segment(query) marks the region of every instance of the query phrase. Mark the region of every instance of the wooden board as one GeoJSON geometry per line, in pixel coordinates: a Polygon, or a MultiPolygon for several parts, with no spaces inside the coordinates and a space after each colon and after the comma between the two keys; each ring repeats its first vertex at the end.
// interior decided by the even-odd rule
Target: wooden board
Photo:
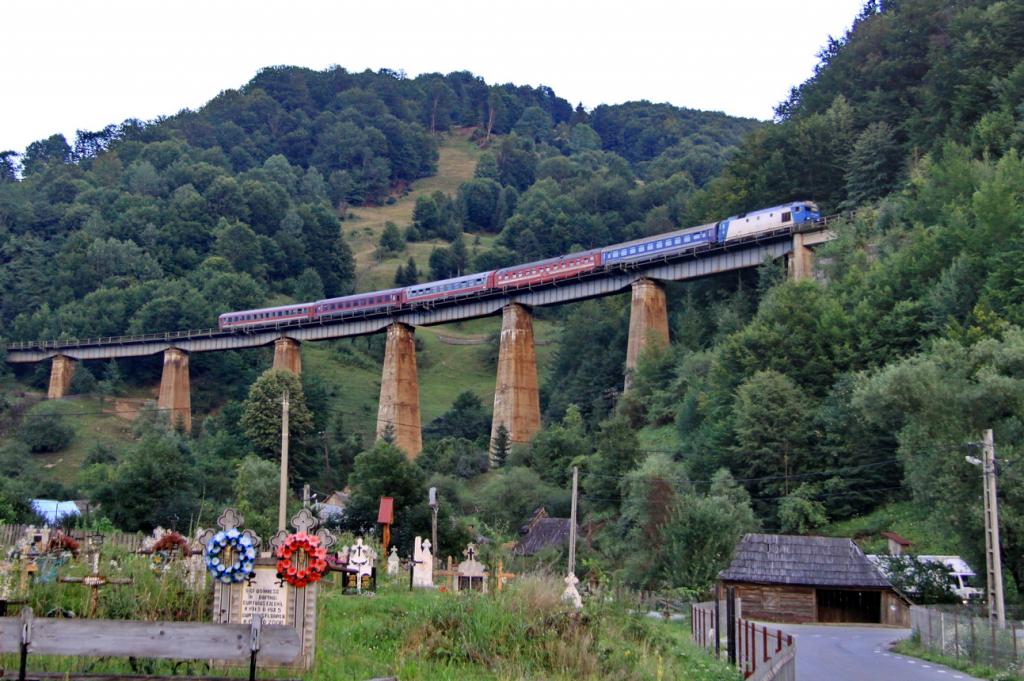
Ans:
{"type": "MultiPolygon", "coordinates": [[[[150,622],[80,619],[58,619],[40,618],[33,619],[29,655],[148,657],[152,658],[249,661],[251,625],[174,622],[150,622]]],[[[301,644],[299,632],[291,627],[270,625],[262,627],[259,663],[289,664],[300,656],[301,644]]],[[[16,653],[20,651],[22,619],[14,617],[0,618],[0,653],[16,653]]]]}

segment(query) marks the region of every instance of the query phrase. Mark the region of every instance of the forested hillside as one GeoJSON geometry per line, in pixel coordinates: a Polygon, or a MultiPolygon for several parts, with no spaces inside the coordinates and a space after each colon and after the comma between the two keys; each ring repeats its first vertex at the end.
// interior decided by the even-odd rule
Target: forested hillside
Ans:
{"type": "MultiPolygon", "coordinates": [[[[592,219],[605,219],[599,200],[607,183],[634,205],[601,230],[578,229],[569,241],[595,245],[670,223],[643,224],[670,202],[675,205],[718,170],[755,121],[646,103],[600,108],[593,113],[601,134],[587,124],[591,114],[557,97],[549,88],[487,84],[468,72],[407,78],[398,72],[359,73],[274,66],[237,91],[226,91],[202,108],[155,121],[127,121],[96,132],[80,131],[71,144],[59,135],[31,144],[23,155],[5,151],[0,186],[0,288],[0,336],[8,340],[102,336],[214,326],[220,312],[420,281],[532,255],[494,246],[517,215],[522,194],[569,163],[592,219]]],[[[197,497],[216,505],[233,499],[259,507],[251,481],[274,476],[267,463],[248,455],[275,456],[246,416],[252,409],[249,390],[269,361],[266,351],[195,355],[191,367],[196,425],[190,439],[161,434],[160,417],[146,406],[159,377],[158,363],[144,359],[84,363],[76,370],[70,401],[36,404],[48,376],[45,364],[8,371],[2,432],[9,516],[20,513],[28,496],[85,496],[101,502],[114,521],[136,527],[195,516],[197,497]],[[183,479],[175,490],[155,491],[170,477],[183,479]]],[[[355,456],[372,436],[383,346],[381,337],[310,345],[306,350],[303,392],[310,418],[293,419],[297,486],[310,481],[322,495],[345,486],[355,456]]],[[[445,331],[485,346],[450,348],[425,331],[419,343],[425,418],[434,420],[455,403],[456,416],[428,426],[428,438],[447,450],[426,455],[452,461],[465,477],[482,471],[494,377],[493,324],[481,323],[445,331]]],[[[540,360],[545,362],[556,334],[557,319],[539,322],[540,360]]]]}
{"type": "MultiPolygon", "coordinates": [[[[792,199],[814,198],[827,213],[843,212],[835,241],[819,250],[819,281],[789,282],[780,263],[669,288],[673,346],[643,359],[629,394],[621,395],[629,298],[614,297],[541,313],[544,323],[561,330],[541,392],[546,425],[530,446],[510,450],[499,470],[486,471],[489,424],[486,401],[470,391],[425,428],[425,451],[412,466],[387,441],[370,448],[331,384],[303,374],[308,419],[299,437],[297,479],[327,490],[352,485],[349,528],[371,525],[380,493],[398,500],[400,533],[427,521],[422,490],[437,485],[443,497],[442,545],[468,525],[493,537],[508,537],[539,504],[555,514],[565,511],[571,465],[582,467],[582,496],[590,530],[583,563],[594,579],[613,574],[639,586],[706,588],[741,532],[755,528],[806,533],[900,502],[933,545],[978,561],[983,549],[978,470],[964,462],[984,428],[994,428],[1001,469],[1005,563],[1015,585],[1024,584],[1024,483],[1019,442],[1024,426],[1024,160],[1024,6],[1010,1],[871,0],[846,35],[824,46],[814,77],[796,87],[769,124],[644,102],[576,109],[546,88],[489,85],[467,73],[406,78],[397,72],[362,73],[274,67],[197,111],[80,134],[72,146],[58,136],[32,144],[22,157],[8,153],[0,190],[2,336],[10,340],[211,326],[220,310],[348,292],[357,282],[351,241],[359,241],[366,282],[381,283],[381,266],[402,284],[538,258],[691,225],[792,199]],[[476,146],[473,174],[451,190],[418,190],[457,131],[476,146]]],[[[154,416],[137,419],[128,445],[90,450],[82,475],[61,484],[35,471],[5,482],[0,517],[23,513],[23,498],[46,490],[100,499],[115,522],[147,526],[196,513],[197,499],[238,502],[254,511],[273,504],[273,444],[259,438],[256,386],[285,379],[258,375],[267,358],[240,352],[195,359],[196,381],[212,387],[198,402],[197,425],[188,437],[165,431],[154,416]],[[164,499],[136,519],[123,508],[144,493],[164,499]],[[154,481],[170,474],[184,482],[171,494],[154,481]]],[[[11,391],[2,458],[11,465],[65,445],[32,438],[54,432],[63,404],[24,408],[11,391]]],[[[111,396],[155,380],[153,369],[127,362],[104,367],[82,391],[111,396]]],[[[327,345],[327,360],[379,366],[380,339],[327,345]]],[[[20,370],[7,383],[17,389],[43,376],[20,370]]],[[[477,359],[492,367],[493,343],[477,359]]]]}

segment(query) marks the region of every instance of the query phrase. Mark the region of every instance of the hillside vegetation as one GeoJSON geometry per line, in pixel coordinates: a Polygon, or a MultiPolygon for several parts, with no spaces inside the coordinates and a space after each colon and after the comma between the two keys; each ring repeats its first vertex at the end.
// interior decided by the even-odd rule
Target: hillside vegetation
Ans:
{"type": "MultiPolygon", "coordinates": [[[[529,446],[501,450],[502,467],[487,470],[491,350],[443,357],[439,335],[422,331],[427,424],[424,452],[412,465],[386,441],[368,447],[381,338],[336,341],[311,349],[301,388],[309,415],[292,432],[298,448],[294,485],[309,480],[319,491],[352,486],[347,529],[371,528],[379,495],[394,496],[406,531],[430,522],[422,500],[429,485],[443,492],[441,545],[451,547],[473,532],[507,539],[538,505],[563,513],[572,466],[582,468],[582,507],[591,531],[582,557],[591,580],[621,579],[635,586],[702,591],[711,584],[743,531],[854,531],[863,516],[921,528],[921,542],[979,560],[983,553],[978,470],[963,462],[987,427],[994,429],[1002,473],[1004,559],[1009,585],[1024,581],[1024,523],[1019,442],[1024,421],[1024,309],[1021,305],[1024,255],[1024,7],[1004,0],[867,2],[848,33],[823,47],[815,74],[778,107],[776,121],[765,124],[645,102],[576,110],[545,87],[490,86],[466,73],[405,79],[399,74],[268,68],[238,92],[227,92],[202,109],[150,124],[129,122],[95,138],[42,140],[8,161],[0,192],[4,337],[22,339],[208,325],[220,310],[450,276],[656,233],[794,199],[815,199],[826,213],[844,211],[833,242],[819,250],[819,280],[788,282],[781,263],[668,287],[673,344],[641,361],[630,394],[621,395],[629,309],[624,295],[541,312],[541,336],[559,339],[546,356],[542,395],[545,426],[529,446]],[[658,547],[642,556],[624,547],[658,547]]],[[[272,507],[273,489],[239,482],[272,479],[274,452],[259,400],[287,379],[261,375],[266,353],[225,353],[195,360],[197,427],[186,436],[161,429],[158,418],[138,418],[129,444],[87,454],[88,465],[65,487],[30,471],[3,486],[10,518],[24,512],[23,497],[48,491],[102,498],[112,519],[147,484],[160,503],[137,526],[195,513],[195,498],[272,507]],[[171,494],[148,482],[172,474],[187,482],[171,494]]],[[[62,419],[43,404],[7,418],[5,460],[25,461],[68,445],[48,439],[62,419]]],[[[154,367],[126,361],[101,368],[82,392],[107,396],[155,382],[154,367]]],[[[474,322],[450,333],[488,337],[494,321],[474,322]]],[[[44,374],[18,369],[10,381],[40,384],[44,374]]]]}

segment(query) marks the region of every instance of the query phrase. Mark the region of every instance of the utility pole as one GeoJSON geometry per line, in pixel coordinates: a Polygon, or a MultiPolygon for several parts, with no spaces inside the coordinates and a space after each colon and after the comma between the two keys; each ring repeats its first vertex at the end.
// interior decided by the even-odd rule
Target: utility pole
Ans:
{"type": "Polygon", "coordinates": [[[1005,628],[1005,611],[1004,607],[997,493],[997,478],[998,472],[995,455],[993,431],[987,428],[983,435],[983,459],[980,460],[973,456],[965,456],[966,462],[982,468],[986,552],[987,584],[986,594],[989,607],[989,620],[1001,628],[1005,628]]]}
{"type": "Polygon", "coordinates": [[[281,456],[279,498],[278,530],[283,532],[286,528],[288,473],[289,420],[289,394],[287,388],[282,394],[282,419],[281,456]]]}
{"type": "Polygon", "coordinates": [[[987,584],[990,620],[995,619],[1000,629],[1005,627],[1005,612],[1004,608],[997,494],[997,472],[995,456],[993,431],[987,428],[984,432],[984,450],[983,471],[986,531],[985,530],[988,578],[987,584]]]}
{"type": "Polygon", "coordinates": [[[439,504],[436,487],[431,487],[429,490],[428,502],[432,512],[432,554],[435,568],[438,564],[438,557],[439,553],[437,539],[437,524],[439,504]]]}

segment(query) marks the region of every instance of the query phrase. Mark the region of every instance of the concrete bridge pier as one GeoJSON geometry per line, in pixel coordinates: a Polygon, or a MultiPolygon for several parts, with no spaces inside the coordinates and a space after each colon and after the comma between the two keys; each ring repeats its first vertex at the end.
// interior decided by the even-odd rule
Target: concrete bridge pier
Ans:
{"type": "Polygon", "coordinates": [[[793,241],[793,249],[789,257],[788,266],[789,279],[797,281],[814,279],[814,253],[808,242],[809,235],[804,233],[795,233],[792,235],[793,241]]]}
{"type": "Polygon", "coordinates": [[[540,410],[532,313],[527,307],[515,303],[503,307],[491,439],[492,449],[500,426],[504,425],[508,432],[510,444],[527,444],[540,429],[540,410]]]}
{"type": "Polygon", "coordinates": [[[669,345],[669,335],[666,294],[663,284],[648,278],[642,278],[632,284],[632,299],[626,361],[625,392],[631,388],[632,376],[644,351],[650,347],[664,348],[669,345]]]}
{"type": "Polygon", "coordinates": [[[301,375],[301,346],[299,341],[286,337],[282,337],[275,341],[273,368],[287,370],[297,375],[301,375]]]}
{"type": "Polygon", "coordinates": [[[187,433],[191,432],[192,424],[190,396],[189,365],[189,359],[187,353],[177,348],[169,348],[164,351],[163,369],[158,401],[158,408],[162,410],[168,410],[171,423],[182,428],[187,433]]]}
{"type": "Polygon", "coordinates": [[[69,390],[71,381],[76,367],[75,360],[65,355],[55,355],[52,360],[51,373],[47,396],[48,399],[60,399],[67,395],[69,390]]]}
{"type": "Polygon", "coordinates": [[[388,326],[384,363],[382,375],[377,427],[377,436],[380,440],[390,428],[392,432],[395,445],[404,451],[410,459],[414,459],[422,450],[422,441],[417,369],[415,351],[414,328],[398,322],[388,326]]]}

